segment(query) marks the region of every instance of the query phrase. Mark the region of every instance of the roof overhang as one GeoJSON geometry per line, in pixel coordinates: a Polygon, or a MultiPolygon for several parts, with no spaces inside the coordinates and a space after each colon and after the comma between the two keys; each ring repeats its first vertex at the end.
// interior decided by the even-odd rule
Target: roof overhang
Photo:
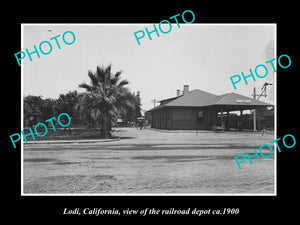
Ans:
{"type": "Polygon", "coordinates": [[[260,101],[235,93],[229,93],[222,95],[217,96],[210,93],[206,92],[196,89],[184,95],[174,98],[174,100],[168,99],[166,100],[172,100],[165,104],[161,105],[149,110],[148,112],[159,110],[163,110],[169,108],[193,108],[202,109],[207,108],[226,111],[248,110],[255,109],[260,109],[265,107],[274,106],[265,102],[260,101]]]}
{"type": "Polygon", "coordinates": [[[261,109],[267,107],[273,106],[274,108],[274,105],[270,104],[259,105],[243,104],[236,104],[234,105],[214,105],[206,106],[206,108],[217,109],[217,110],[230,111],[248,110],[257,109],[261,109]]]}

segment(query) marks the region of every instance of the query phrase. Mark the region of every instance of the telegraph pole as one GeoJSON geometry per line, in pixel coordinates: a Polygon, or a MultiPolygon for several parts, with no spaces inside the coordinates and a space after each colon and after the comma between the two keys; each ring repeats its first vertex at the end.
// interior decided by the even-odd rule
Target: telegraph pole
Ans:
{"type": "MultiPolygon", "coordinates": [[[[256,109],[254,109],[253,112],[253,130],[256,131],[256,109]]],[[[256,100],[256,89],[254,86],[253,95],[253,99],[256,100]]]]}
{"type": "Polygon", "coordinates": [[[154,107],[155,109],[156,103],[159,103],[159,101],[155,99],[153,99],[152,101],[151,99],[151,103],[155,104],[154,105],[154,107]]]}
{"type": "MultiPolygon", "coordinates": [[[[262,96],[267,97],[266,90],[266,89],[268,85],[272,85],[272,83],[268,83],[266,81],[261,89],[262,90],[261,94],[257,95],[259,94],[256,94],[256,89],[254,86],[253,94],[253,96],[252,94],[254,100],[258,100],[260,100],[258,99],[262,96]],[[256,99],[256,96],[258,96],[258,98],[256,99]]],[[[256,131],[256,109],[254,109],[253,112],[253,130],[256,131]]]]}

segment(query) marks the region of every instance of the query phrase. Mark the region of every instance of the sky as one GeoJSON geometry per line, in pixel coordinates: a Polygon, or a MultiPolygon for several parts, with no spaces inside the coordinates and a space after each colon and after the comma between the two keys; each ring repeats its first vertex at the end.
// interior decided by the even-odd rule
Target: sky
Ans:
{"type": "MultiPolygon", "coordinates": [[[[148,40],[147,33],[141,40],[139,46],[133,33],[147,28],[151,31],[154,24],[22,24],[22,52],[27,48],[31,52],[43,41],[49,41],[52,45],[52,52],[47,55],[40,54],[40,58],[35,54],[31,55],[32,61],[26,56],[22,61],[22,86],[24,95],[40,95],[44,98],[58,98],[59,94],[65,93],[76,90],[80,92],[85,91],[77,86],[83,82],[89,83],[88,70],[95,71],[97,66],[106,66],[111,63],[113,72],[122,71],[122,78],[130,81],[128,88],[133,92],[140,92],[143,110],[150,110],[153,106],[152,99],[161,100],[168,98],[175,97],[177,89],[183,90],[183,85],[189,85],[189,90],[198,89],[218,95],[234,92],[250,97],[255,86],[258,94],[264,82],[274,83],[274,74],[269,66],[269,74],[264,78],[248,79],[248,85],[241,81],[235,90],[230,80],[231,76],[243,72],[248,76],[250,67],[254,72],[256,66],[276,57],[272,43],[276,46],[276,26],[271,24],[181,24],[179,29],[175,23],[169,33],[165,34],[159,32],[159,38],[155,32],[151,34],[152,40],[148,40]],[[72,45],[66,45],[62,40],[62,35],[67,31],[72,31],[77,39],[72,45]],[[62,49],[58,49],[54,39],[50,42],[50,38],[60,35],[58,40],[62,49]]],[[[273,103],[274,95],[269,94],[268,98],[261,98],[262,101],[273,103]]],[[[66,35],[66,40],[71,42],[72,36],[66,35]]],[[[274,91],[275,83],[272,88],[268,88],[268,92],[274,91]]],[[[42,50],[47,51],[46,43],[42,50]]],[[[169,30],[167,26],[162,30],[169,30]]]]}

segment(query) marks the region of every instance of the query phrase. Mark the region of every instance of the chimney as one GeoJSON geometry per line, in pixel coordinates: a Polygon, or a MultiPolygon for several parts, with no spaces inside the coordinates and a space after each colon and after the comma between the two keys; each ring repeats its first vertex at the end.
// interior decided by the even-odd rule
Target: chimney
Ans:
{"type": "Polygon", "coordinates": [[[184,85],[183,88],[183,95],[184,95],[189,92],[189,85],[184,85]]]}
{"type": "Polygon", "coordinates": [[[180,90],[178,88],[176,94],[177,92],[177,96],[180,96],[180,90]]]}

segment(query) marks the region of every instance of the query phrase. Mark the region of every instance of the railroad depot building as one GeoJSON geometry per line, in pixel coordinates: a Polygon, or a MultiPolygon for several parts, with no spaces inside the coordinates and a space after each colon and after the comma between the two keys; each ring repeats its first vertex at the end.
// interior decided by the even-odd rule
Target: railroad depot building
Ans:
{"type": "Polygon", "coordinates": [[[220,126],[223,130],[260,130],[267,125],[272,129],[274,126],[274,106],[270,104],[260,101],[235,93],[230,93],[222,95],[217,95],[197,89],[189,91],[189,85],[184,85],[183,94],[180,94],[180,90],[177,90],[177,96],[172,98],[161,100],[160,105],[149,110],[146,114],[151,115],[151,127],[153,128],[171,130],[214,130],[220,126]],[[246,109],[249,113],[252,110],[249,114],[242,114],[246,109]],[[255,116],[253,110],[255,109],[255,116]],[[269,116],[264,117],[265,114],[269,116]],[[255,118],[255,125],[253,117],[255,118]]]}

